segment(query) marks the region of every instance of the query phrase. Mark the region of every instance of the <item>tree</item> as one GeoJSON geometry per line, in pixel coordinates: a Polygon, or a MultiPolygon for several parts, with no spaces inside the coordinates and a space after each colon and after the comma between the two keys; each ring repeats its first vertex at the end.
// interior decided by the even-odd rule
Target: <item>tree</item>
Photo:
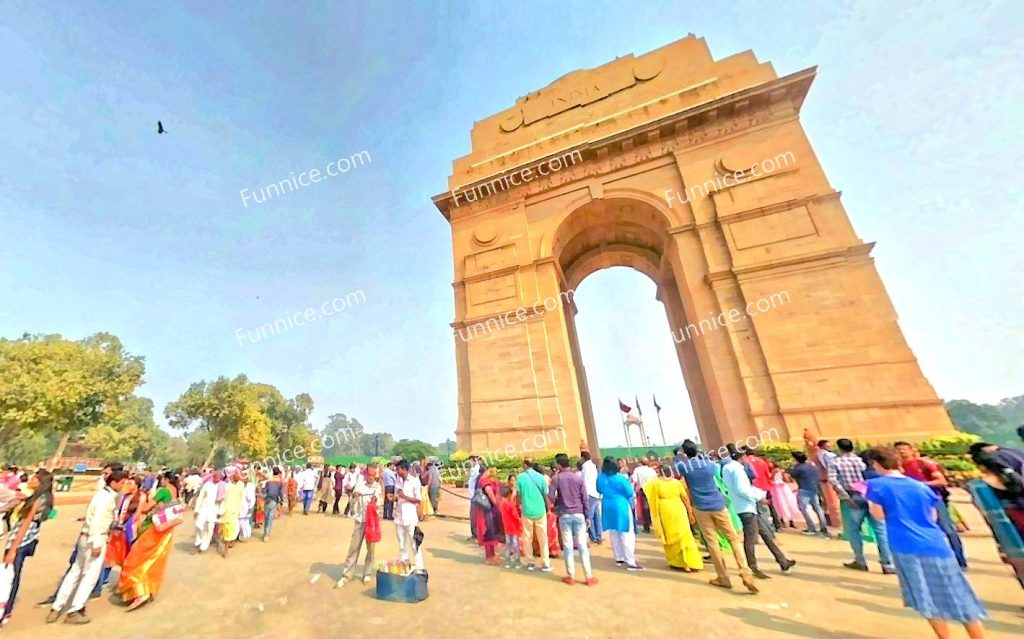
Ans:
{"type": "Polygon", "coordinates": [[[5,464],[14,464],[21,465],[36,464],[51,457],[53,451],[56,447],[56,443],[53,439],[40,432],[26,429],[16,433],[5,441],[0,447],[0,458],[5,464]]]}
{"type": "Polygon", "coordinates": [[[185,445],[186,449],[185,460],[185,466],[208,466],[212,463],[215,467],[222,467],[227,463],[229,455],[223,447],[214,449],[212,440],[208,431],[201,429],[197,429],[185,435],[185,445]],[[212,461],[203,463],[208,459],[212,461]]]}
{"type": "Polygon", "coordinates": [[[349,456],[362,454],[363,427],[356,418],[350,421],[344,414],[329,415],[328,422],[324,429],[323,436],[325,442],[332,445],[324,449],[324,456],[349,456]]]}
{"type": "Polygon", "coordinates": [[[272,439],[277,453],[300,446],[308,450],[316,436],[308,424],[309,417],[314,408],[314,402],[308,394],[302,393],[291,399],[285,399],[275,386],[264,384],[255,384],[254,387],[262,409],[270,421],[272,439]]]}
{"type": "Polygon", "coordinates": [[[378,456],[387,455],[389,451],[392,451],[395,443],[393,436],[389,433],[383,432],[375,433],[363,433],[360,439],[360,454],[370,456],[378,456]]]}
{"type": "Polygon", "coordinates": [[[449,438],[437,445],[437,449],[440,454],[448,455],[457,451],[457,445],[455,441],[449,438]]]}
{"type": "Polygon", "coordinates": [[[133,462],[142,461],[154,466],[155,459],[168,445],[171,436],[159,429],[154,420],[152,399],[131,396],[123,403],[122,410],[87,432],[85,438],[89,447],[105,460],[119,460],[125,462],[133,462]]]}
{"type": "Polygon", "coordinates": [[[958,430],[977,435],[985,441],[1005,446],[1020,446],[1020,439],[1016,433],[1017,426],[1024,422],[1024,396],[1002,399],[997,405],[976,404],[967,400],[953,400],[945,403],[946,409],[958,430]]]}
{"type": "Polygon", "coordinates": [[[418,440],[402,439],[395,443],[392,449],[392,454],[408,460],[419,460],[426,456],[433,456],[438,455],[435,447],[428,443],[418,440]]]}
{"type": "Polygon", "coordinates": [[[273,444],[271,421],[264,409],[266,397],[269,393],[266,386],[249,382],[246,376],[240,375],[231,380],[223,376],[212,382],[201,381],[192,384],[179,399],[169,403],[165,410],[165,415],[173,428],[188,430],[194,426],[209,433],[211,448],[203,465],[208,467],[219,447],[226,445],[232,446],[240,453],[252,458],[266,457],[273,444]]]}
{"type": "Polygon", "coordinates": [[[85,431],[109,419],[115,419],[124,402],[141,383],[145,368],[143,358],[126,353],[118,337],[105,333],[98,333],[79,341],[67,340],[58,335],[25,335],[16,340],[0,339],[0,447],[16,435],[29,431],[40,433],[55,432],[61,436],[50,465],[61,456],[72,433],[85,431]]]}

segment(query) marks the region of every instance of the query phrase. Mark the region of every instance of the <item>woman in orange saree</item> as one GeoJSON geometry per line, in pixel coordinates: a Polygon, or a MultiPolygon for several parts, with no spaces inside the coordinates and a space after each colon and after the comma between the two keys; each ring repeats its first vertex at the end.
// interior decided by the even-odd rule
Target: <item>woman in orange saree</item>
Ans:
{"type": "Polygon", "coordinates": [[[123,601],[131,603],[126,611],[130,612],[151,601],[158,594],[165,575],[166,564],[173,544],[173,527],[161,531],[152,525],[152,516],[157,508],[162,508],[177,498],[176,476],[171,473],[167,473],[161,477],[161,484],[153,499],[146,504],[147,511],[139,530],[139,534],[124,561],[118,585],[118,590],[123,601]]]}

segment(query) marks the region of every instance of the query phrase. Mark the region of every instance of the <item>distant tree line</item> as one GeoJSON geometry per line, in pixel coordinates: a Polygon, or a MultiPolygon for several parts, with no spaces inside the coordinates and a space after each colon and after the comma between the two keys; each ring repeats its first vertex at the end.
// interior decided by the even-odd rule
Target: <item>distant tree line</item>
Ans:
{"type": "Polygon", "coordinates": [[[323,457],[361,455],[376,456],[401,455],[409,457],[438,454],[438,448],[420,440],[396,439],[388,431],[369,432],[358,420],[339,413],[330,416],[322,430],[309,424],[315,401],[305,392],[288,399],[273,385],[255,382],[242,375],[195,382],[165,407],[164,414],[175,436],[160,428],[155,422],[153,401],[135,394],[145,375],[145,358],[127,352],[118,338],[103,332],[75,342],[56,335],[24,335],[17,339],[0,339],[0,462],[24,465],[53,464],[65,454],[69,442],[85,441],[90,457],[170,467],[221,465],[234,458],[261,459],[300,445],[311,451],[310,443],[331,433],[332,447],[322,450],[323,457]]]}

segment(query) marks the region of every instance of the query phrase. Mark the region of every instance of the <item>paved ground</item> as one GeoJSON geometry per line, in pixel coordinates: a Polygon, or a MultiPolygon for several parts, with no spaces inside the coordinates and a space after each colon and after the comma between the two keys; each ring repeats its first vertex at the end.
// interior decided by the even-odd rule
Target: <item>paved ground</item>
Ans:
{"type": "MultiPolygon", "coordinates": [[[[88,611],[94,622],[87,626],[44,625],[45,610],[31,605],[47,596],[64,569],[84,506],[66,506],[44,528],[39,553],[26,563],[22,592],[12,623],[2,632],[5,637],[35,638],[43,636],[108,639],[112,636],[199,638],[233,636],[254,637],[377,637],[396,628],[457,638],[564,636],[568,637],[689,636],[705,638],[782,637],[862,639],[875,638],[899,639],[931,636],[925,622],[901,605],[896,578],[875,573],[853,573],[838,566],[849,558],[848,544],[789,533],[779,536],[787,553],[799,562],[795,575],[781,576],[766,550],[760,548],[761,565],[772,576],[758,596],[722,591],[706,585],[709,573],[686,575],[666,569],[657,541],[641,534],[637,553],[649,570],[630,574],[615,567],[607,543],[595,549],[596,587],[562,585],[563,563],[556,559],[554,574],[508,571],[482,564],[482,551],[466,541],[466,522],[440,519],[423,524],[431,597],[417,606],[375,600],[372,585],[350,584],[341,590],[333,590],[350,535],[352,522],[332,515],[286,516],[267,545],[255,540],[237,547],[227,561],[213,554],[190,557],[191,519],[178,528],[166,582],[158,601],[129,615],[103,598],[90,603],[88,611]]],[[[1024,592],[997,558],[990,540],[975,536],[966,541],[973,566],[969,577],[993,616],[988,626],[992,637],[1020,637],[1024,632],[1024,592]]],[[[392,524],[385,522],[385,536],[378,548],[379,560],[398,555],[392,524]]]]}

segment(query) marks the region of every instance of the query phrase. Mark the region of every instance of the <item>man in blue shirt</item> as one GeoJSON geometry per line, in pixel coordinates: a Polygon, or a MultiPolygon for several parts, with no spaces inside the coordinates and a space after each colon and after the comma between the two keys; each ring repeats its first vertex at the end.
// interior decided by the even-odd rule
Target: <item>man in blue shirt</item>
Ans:
{"type": "Polygon", "coordinates": [[[827,521],[818,494],[818,489],[820,482],[820,472],[814,464],[809,463],[805,453],[794,450],[791,454],[796,462],[789,470],[789,474],[798,485],[798,504],[807,524],[807,528],[803,533],[809,535],[816,535],[818,532],[810,515],[810,509],[813,508],[819,520],[820,533],[827,538],[832,538],[827,528],[827,521]]]}
{"type": "Polygon", "coordinates": [[[796,562],[787,558],[775,542],[773,536],[761,527],[758,512],[758,503],[767,496],[764,491],[752,485],[741,460],[746,454],[736,450],[734,446],[728,445],[731,457],[721,461],[722,478],[731,497],[733,506],[740,518],[743,528],[743,543],[747,561],[755,577],[765,579],[770,578],[757,567],[755,548],[759,536],[772,553],[785,575],[790,571],[796,562]]]}
{"type": "Polygon", "coordinates": [[[383,519],[388,520],[394,520],[395,489],[397,477],[397,473],[395,469],[395,463],[393,460],[388,462],[383,474],[383,481],[385,492],[383,511],[383,519]]]}
{"type": "Polygon", "coordinates": [[[714,462],[698,452],[696,444],[690,440],[685,440],[682,447],[683,457],[678,454],[674,463],[675,469],[686,482],[694,517],[707,542],[708,549],[716,572],[716,578],[709,582],[714,586],[728,589],[732,588],[722,551],[718,541],[718,532],[729,540],[744,585],[752,594],[758,592],[744,554],[741,550],[740,540],[727,511],[725,499],[715,483],[716,467],[714,462]]]}

